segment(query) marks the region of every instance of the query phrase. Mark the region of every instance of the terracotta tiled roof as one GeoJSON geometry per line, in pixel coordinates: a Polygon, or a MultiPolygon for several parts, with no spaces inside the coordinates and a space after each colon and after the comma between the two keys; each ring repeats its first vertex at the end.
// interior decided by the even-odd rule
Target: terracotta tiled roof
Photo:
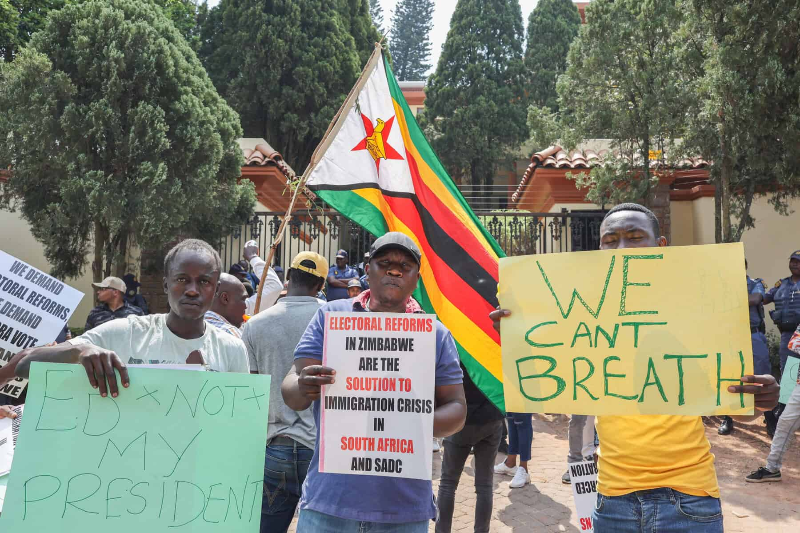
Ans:
{"type": "MultiPolygon", "coordinates": [[[[298,181],[300,177],[295,172],[284,160],[280,153],[267,143],[267,141],[261,138],[243,138],[238,140],[245,160],[245,167],[260,167],[273,166],[277,168],[285,178],[287,184],[298,181]]],[[[302,193],[309,199],[316,200],[316,195],[304,186],[302,193]]],[[[264,199],[260,197],[258,198],[263,201],[264,199]]]]}
{"type": "MultiPolygon", "coordinates": [[[[531,158],[531,163],[526,170],[521,181],[516,190],[512,195],[512,202],[517,202],[531,179],[536,168],[576,169],[581,170],[604,164],[606,158],[611,151],[607,149],[594,150],[590,149],[578,149],[567,152],[561,146],[555,145],[533,154],[531,158]]],[[[694,169],[707,168],[709,163],[700,157],[684,158],[671,167],[675,169],[694,169]]],[[[650,161],[650,168],[659,169],[664,167],[663,161],[659,160],[650,161]]]]}
{"type": "Polygon", "coordinates": [[[243,155],[245,159],[245,166],[263,166],[271,164],[276,165],[287,178],[291,180],[295,179],[296,175],[294,171],[283,159],[280,153],[273,148],[266,142],[261,142],[256,145],[254,149],[243,148],[243,155]]]}

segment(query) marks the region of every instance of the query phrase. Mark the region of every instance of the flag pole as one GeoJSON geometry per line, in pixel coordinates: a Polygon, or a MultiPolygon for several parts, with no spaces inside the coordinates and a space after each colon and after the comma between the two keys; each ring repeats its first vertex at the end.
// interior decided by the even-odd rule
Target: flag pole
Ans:
{"type": "Polygon", "coordinates": [[[381,43],[377,43],[366,65],[359,78],[331,122],[324,136],[312,155],[310,162],[306,170],[300,178],[294,191],[287,211],[283,218],[276,237],[271,245],[264,269],[262,273],[257,291],[256,303],[253,315],[259,314],[264,284],[267,278],[268,272],[278,246],[282,242],[286,225],[291,220],[294,207],[300,191],[305,189],[305,184],[308,178],[325,153],[345,122],[347,114],[366,84],[372,71],[382,56],[382,48],[381,43]]]}

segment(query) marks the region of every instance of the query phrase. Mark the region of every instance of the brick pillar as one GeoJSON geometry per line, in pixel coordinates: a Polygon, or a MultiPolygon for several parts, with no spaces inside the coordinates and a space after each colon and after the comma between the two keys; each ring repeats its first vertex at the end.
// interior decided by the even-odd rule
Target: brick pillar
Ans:
{"type": "Polygon", "coordinates": [[[670,182],[664,180],[656,185],[648,197],[648,206],[658,218],[661,228],[661,235],[666,237],[669,243],[671,240],[671,223],[670,200],[670,182]]]}

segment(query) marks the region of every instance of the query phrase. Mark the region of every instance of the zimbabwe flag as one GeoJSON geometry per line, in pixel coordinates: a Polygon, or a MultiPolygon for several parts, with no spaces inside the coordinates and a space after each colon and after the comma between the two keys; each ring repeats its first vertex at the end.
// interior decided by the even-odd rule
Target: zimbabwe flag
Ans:
{"type": "Polygon", "coordinates": [[[473,381],[495,405],[504,411],[500,341],[487,315],[497,306],[498,259],[503,252],[472,211],[424,137],[380,49],[377,45],[365,69],[314,155],[307,171],[307,186],[343,215],[378,237],[389,231],[403,232],[416,241],[422,251],[421,282],[414,296],[427,313],[435,313],[453,335],[463,363],[473,381]]]}

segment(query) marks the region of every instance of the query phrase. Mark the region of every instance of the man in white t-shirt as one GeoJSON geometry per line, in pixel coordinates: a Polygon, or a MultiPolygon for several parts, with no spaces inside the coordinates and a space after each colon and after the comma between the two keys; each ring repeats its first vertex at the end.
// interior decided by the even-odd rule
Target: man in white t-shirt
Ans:
{"type": "Polygon", "coordinates": [[[255,309],[257,298],[257,287],[255,293],[247,299],[246,315],[255,315],[262,311],[271,307],[277,300],[284,288],[284,284],[280,279],[272,267],[267,266],[265,260],[260,257],[258,247],[256,242],[251,240],[246,242],[243,251],[243,257],[251,266],[256,277],[263,282],[262,299],[258,310],[255,309]],[[268,271],[266,276],[262,281],[262,277],[265,267],[268,271]]]}
{"type": "Polygon", "coordinates": [[[16,372],[19,377],[27,377],[31,361],[69,362],[83,364],[92,387],[98,388],[102,397],[109,393],[116,398],[119,392],[115,370],[119,373],[123,387],[128,387],[129,381],[126,364],[202,364],[211,371],[249,373],[249,367],[247,351],[242,341],[204,322],[204,315],[211,307],[219,282],[221,263],[218,253],[205,241],[190,239],[177,244],[167,255],[164,264],[164,289],[168,296],[170,313],[130,317],[109,322],[58,346],[29,349],[17,365],[16,372]]]}

